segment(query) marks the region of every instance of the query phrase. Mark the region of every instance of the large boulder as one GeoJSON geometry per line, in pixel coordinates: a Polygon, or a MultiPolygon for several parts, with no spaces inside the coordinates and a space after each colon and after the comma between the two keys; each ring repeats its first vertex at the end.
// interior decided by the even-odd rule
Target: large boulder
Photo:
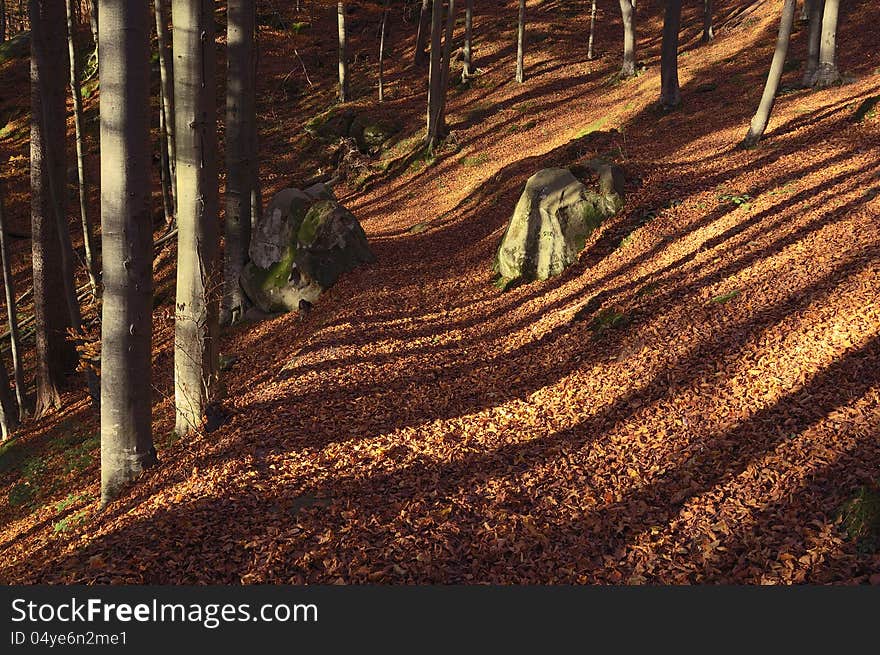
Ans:
{"type": "Polygon", "coordinates": [[[557,275],[576,260],[588,237],[605,218],[618,212],[623,206],[623,176],[619,168],[595,162],[587,162],[588,169],[593,170],[598,178],[597,189],[592,190],[574,176],[569,168],[550,168],[539,171],[528,180],[496,253],[494,269],[505,286],[511,282],[541,280],[557,275]]]}
{"type": "Polygon", "coordinates": [[[349,211],[337,202],[332,193],[323,185],[319,184],[304,190],[291,188],[283,190],[273,197],[260,221],[256,224],[250,247],[250,260],[243,269],[240,279],[241,285],[248,297],[260,310],[270,313],[299,310],[303,301],[311,304],[344,273],[363,263],[373,262],[374,258],[361,225],[349,211]]]}

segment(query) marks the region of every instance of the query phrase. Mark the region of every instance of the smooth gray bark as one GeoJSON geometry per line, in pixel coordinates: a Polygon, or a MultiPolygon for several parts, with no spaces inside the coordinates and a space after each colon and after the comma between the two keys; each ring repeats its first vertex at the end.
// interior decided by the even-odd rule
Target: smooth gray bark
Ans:
{"type": "Polygon", "coordinates": [[[793,26],[796,8],[796,0],[784,0],[776,46],[770,69],[759,106],[752,120],[747,134],[743,141],[742,145],[747,147],[755,145],[762,137],[767,127],[783,72],[793,26]]]}
{"type": "Polygon", "coordinates": [[[170,205],[171,225],[176,214],[176,155],[174,121],[173,66],[173,59],[170,49],[171,44],[168,29],[168,0],[154,0],[160,77],[160,118],[163,129],[160,135],[161,140],[160,145],[163,150],[169,184],[168,194],[171,198],[165,201],[170,205]]]}
{"type": "Polygon", "coordinates": [[[819,67],[819,58],[822,28],[822,18],[825,0],[805,0],[805,6],[807,9],[809,22],[806,65],[802,81],[802,86],[807,87],[811,87],[816,84],[819,67]]]}
{"type": "Polygon", "coordinates": [[[422,0],[421,4],[416,42],[413,61],[414,65],[420,66],[425,64],[427,57],[426,48],[429,36],[429,27],[431,23],[431,0],[422,0]]]}
{"type": "Polygon", "coordinates": [[[454,37],[455,15],[456,9],[455,0],[448,0],[447,16],[443,50],[443,61],[441,87],[439,117],[439,129],[445,134],[446,130],[445,113],[450,76],[452,48],[454,37]]]}
{"type": "Polygon", "coordinates": [[[218,259],[218,201],[215,30],[214,3],[209,0],[172,0],[173,48],[176,57],[174,77],[175,123],[177,153],[178,253],[175,334],[175,385],[176,431],[182,436],[198,430],[215,390],[217,376],[219,299],[223,282],[218,259]]]}
{"type": "Polygon", "coordinates": [[[594,38],[595,32],[596,10],[596,0],[592,0],[591,5],[589,34],[588,41],[588,49],[587,58],[591,61],[594,57],[594,38]]]}
{"type": "Polygon", "coordinates": [[[634,0],[619,0],[622,19],[624,38],[624,46],[623,61],[619,77],[624,78],[633,77],[636,73],[636,26],[635,7],[634,0]]]}
{"type": "Polygon", "coordinates": [[[432,152],[441,131],[440,117],[442,82],[442,50],[443,8],[442,3],[438,0],[433,5],[431,23],[431,48],[429,70],[427,125],[427,134],[426,139],[428,152],[432,152]]]}
{"type": "Polygon", "coordinates": [[[680,89],[678,75],[678,48],[681,17],[681,0],[666,0],[666,8],[664,17],[661,60],[661,92],[660,105],[662,109],[667,110],[678,107],[681,102],[680,89]]]}
{"type": "Polygon", "coordinates": [[[839,0],[825,0],[822,21],[822,30],[819,55],[819,67],[816,82],[816,86],[825,87],[838,83],[841,78],[837,65],[836,54],[836,38],[839,10],[839,0]]]}
{"type": "Polygon", "coordinates": [[[473,73],[472,69],[473,63],[473,8],[474,0],[466,0],[465,7],[465,37],[463,46],[462,59],[463,64],[462,71],[462,81],[465,82],[473,73]]]}
{"type": "Polygon", "coordinates": [[[225,151],[227,171],[224,264],[224,291],[220,321],[225,324],[236,323],[241,319],[246,308],[246,299],[239,282],[241,272],[248,259],[252,223],[251,210],[252,187],[255,176],[253,170],[255,155],[250,131],[256,122],[255,105],[255,79],[252,72],[256,10],[254,0],[229,0],[227,26],[226,146],[225,151]]]}
{"type": "Polygon", "coordinates": [[[349,101],[349,81],[347,51],[347,38],[345,20],[345,6],[344,2],[337,2],[337,9],[338,37],[338,53],[339,61],[338,65],[339,83],[339,99],[342,103],[349,101]]]}
{"type": "Polygon", "coordinates": [[[517,52],[515,82],[523,83],[525,78],[524,73],[525,28],[525,15],[526,5],[525,0],[519,0],[519,4],[517,30],[517,52]]]}
{"type": "Polygon", "coordinates": [[[0,263],[2,267],[7,314],[9,326],[10,346],[15,384],[15,393],[19,411],[19,419],[23,421],[30,411],[30,401],[27,393],[24,375],[22,358],[21,343],[14,286],[14,281],[11,270],[11,256],[6,235],[6,220],[3,203],[4,199],[2,186],[0,188],[0,263]]]}
{"type": "Polygon", "coordinates": [[[77,54],[75,20],[73,0],[66,0],[67,29],[68,37],[68,52],[70,67],[70,86],[74,109],[75,143],[76,149],[80,215],[83,234],[85,268],[87,272],[92,291],[93,298],[97,299],[100,292],[94,256],[93,229],[91,219],[87,210],[87,182],[85,178],[85,173],[83,139],[83,107],[81,91],[79,81],[79,64],[77,54]]]}
{"type": "Polygon", "coordinates": [[[389,13],[389,0],[385,0],[383,4],[383,10],[381,19],[378,58],[378,102],[384,102],[384,55],[388,13],[389,13]]]}
{"type": "Polygon", "coordinates": [[[150,82],[149,67],[150,45],[149,0],[102,0],[100,7],[99,60],[102,86],[100,139],[102,176],[101,207],[104,292],[102,306],[101,345],[101,504],[105,505],[146,468],[157,462],[151,432],[152,276],[153,243],[150,204],[150,138],[149,134],[150,82]]]}

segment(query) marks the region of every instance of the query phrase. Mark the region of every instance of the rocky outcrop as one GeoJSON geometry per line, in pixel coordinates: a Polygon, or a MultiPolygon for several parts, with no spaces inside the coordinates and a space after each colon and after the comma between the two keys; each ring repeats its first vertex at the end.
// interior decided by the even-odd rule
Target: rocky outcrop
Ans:
{"type": "Polygon", "coordinates": [[[576,260],[588,237],[605,218],[618,212],[623,206],[623,173],[619,168],[591,160],[584,169],[594,171],[597,178],[596,189],[590,189],[567,168],[550,168],[539,171],[528,180],[496,253],[494,269],[505,286],[512,281],[542,280],[557,275],[576,260]]]}
{"type": "Polygon", "coordinates": [[[250,260],[242,271],[240,284],[250,299],[260,310],[268,313],[296,311],[315,302],[323,291],[333,285],[341,275],[361,264],[375,261],[365,234],[356,218],[344,207],[338,203],[330,190],[321,183],[304,190],[292,188],[284,189],[273,197],[260,221],[256,224],[250,247],[250,260]]]}

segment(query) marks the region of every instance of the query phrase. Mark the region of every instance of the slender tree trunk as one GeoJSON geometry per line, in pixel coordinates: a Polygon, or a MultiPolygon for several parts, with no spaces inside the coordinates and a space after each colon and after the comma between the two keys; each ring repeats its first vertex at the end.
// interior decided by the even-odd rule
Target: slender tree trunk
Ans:
{"type": "Polygon", "coordinates": [[[175,379],[176,431],[182,436],[198,429],[215,392],[217,369],[218,308],[222,277],[218,263],[218,212],[215,56],[215,29],[213,3],[209,0],[173,0],[172,9],[173,33],[173,49],[177,57],[174,76],[175,123],[177,152],[178,228],[178,253],[175,337],[175,379]]]}
{"type": "Polygon", "coordinates": [[[822,18],[825,0],[805,0],[805,6],[807,7],[809,23],[806,66],[802,80],[802,86],[808,88],[816,85],[819,67],[819,58],[822,29],[822,18]]]}
{"type": "Polygon", "coordinates": [[[66,0],[66,4],[68,39],[68,51],[70,66],[70,85],[73,102],[79,195],[79,205],[83,236],[85,265],[92,291],[93,298],[98,299],[99,289],[94,254],[93,233],[92,224],[87,209],[87,186],[85,175],[83,140],[83,112],[82,97],[79,82],[79,69],[76,45],[76,30],[73,0],[66,0]]]}
{"type": "Polygon", "coordinates": [[[426,47],[428,39],[429,30],[429,26],[431,22],[431,0],[422,0],[419,19],[413,63],[417,66],[421,66],[425,64],[427,59],[426,47]]]}
{"type": "Polygon", "coordinates": [[[524,74],[524,61],[525,39],[525,16],[526,4],[525,0],[519,0],[518,22],[517,33],[517,48],[516,71],[515,79],[517,83],[523,83],[525,79],[524,74]]]}
{"type": "Polygon", "coordinates": [[[839,0],[825,0],[822,21],[822,30],[819,57],[819,68],[816,83],[818,87],[826,87],[837,83],[841,80],[836,59],[836,37],[839,9],[839,0]]]}
{"type": "Polygon", "coordinates": [[[102,86],[101,121],[102,180],[101,205],[104,294],[102,304],[101,361],[101,501],[103,506],[115,497],[125,484],[133,480],[146,468],[157,462],[151,433],[152,255],[152,224],[150,208],[150,146],[149,127],[150,85],[149,63],[150,49],[149,0],[102,0],[100,7],[99,61],[102,86]]]}
{"type": "Polygon", "coordinates": [[[168,31],[168,0],[154,0],[160,76],[160,95],[162,104],[160,116],[164,116],[164,126],[165,130],[162,136],[161,146],[166,152],[168,175],[170,182],[171,210],[172,216],[176,215],[176,155],[174,122],[173,61],[170,50],[170,39],[168,31]]]}
{"type": "Polygon", "coordinates": [[[796,7],[796,0],[784,0],[776,47],[765,86],[759,106],[751,122],[750,127],[742,145],[747,147],[755,145],[762,138],[769,121],[778,88],[783,72],[793,26],[796,7]]]}
{"type": "MultiPolygon", "coordinates": [[[[251,189],[251,207],[250,211],[251,223],[251,232],[262,214],[262,193],[259,166],[260,158],[258,121],[254,120],[249,126],[249,143],[252,164],[251,169],[252,176],[251,189]]],[[[256,82],[258,78],[259,64],[259,30],[255,19],[254,40],[254,46],[252,51],[251,74],[254,81],[254,115],[257,115],[256,104],[256,82]]]]}
{"type": "Polygon", "coordinates": [[[227,169],[224,266],[224,292],[221,315],[221,323],[231,324],[240,320],[244,312],[246,301],[239,282],[241,272],[248,259],[251,233],[251,187],[254,179],[250,132],[256,121],[254,77],[252,71],[256,11],[254,0],[229,0],[228,8],[226,126],[226,161],[227,169]]]}
{"type": "Polygon", "coordinates": [[[3,190],[0,186],[0,261],[2,265],[7,314],[9,325],[10,345],[15,383],[15,393],[19,411],[19,417],[22,421],[30,413],[30,403],[26,389],[21,352],[21,339],[19,329],[13,277],[11,270],[11,255],[6,236],[7,229],[3,203],[3,190]]]}
{"type": "Polygon", "coordinates": [[[0,434],[3,440],[7,439],[18,426],[19,422],[18,414],[15,409],[15,402],[9,388],[9,379],[5,364],[0,357],[0,434]]]}
{"type": "Polygon", "coordinates": [[[594,39],[595,31],[596,9],[596,0],[592,0],[591,4],[590,23],[588,43],[588,51],[587,56],[588,60],[592,60],[594,57],[594,39]]]}
{"type": "Polygon", "coordinates": [[[661,62],[661,92],[660,105],[665,111],[679,106],[681,102],[678,74],[678,47],[681,16],[681,0],[666,0],[666,8],[664,17],[661,62]]]}
{"type": "Polygon", "coordinates": [[[164,107],[164,95],[160,84],[159,93],[159,119],[160,161],[159,169],[162,194],[163,213],[166,225],[170,230],[174,223],[174,203],[172,191],[173,184],[170,169],[170,164],[167,145],[167,125],[168,121],[164,107]]]}
{"type": "Polygon", "coordinates": [[[0,43],[6,41],[7,31],[7,17],[6,4],[5,0],[0,0],[0,43]]]}
{"type": "Polygon", "coordinates": [[[389,11],[389,0],[384,0],[383,7],[383,11],[381,19],[378,59],[379,74],[378,87],[378,102],[384,102],[384,62],[385,40],[386,35],[387,19],[389,11]]]}
{"type": "Polygon", "coordinates": [[[443,8],[441,0],[436,0],[433,4],[431,27],[431,46],[429,72],[427,126],[427,149],[429,153],[433,151],[436,142],[440,137],[440,121],[442,82],[442,50],[443,8]]]}
{"type": "Polygon", "coordinates": [[[90,26],[93,38],[93,42],[97,51],[99,34],[98,36],[99,20],[98,14],[99,8],[99,0],[89,0],[89,10],[90,26]]]}
{"type": "Polygon", "coordinates": [[[345,21],[345,2],[337,2],[337,9],[338,30],[339,76],[339,99],[342,103],[349,101],[349,84],[347,52],[346,40],[347,40],[345,21]]]}
{"type": "Polygon", "coordinates": [[[67,374],[75,368],[77,358],[73,345],[66,339],[66,329],[72,324],[64,306],[64,295],[58,292],[65,287],[61,247],[56,216],[63,215],[63,205],[60,209],[55,203],[64,201],[64,195],[52,194],[52,179],[65,180],[64,133],[65,120],[66,52],[64,41],[56,38],[46,40],[47,53],[45,58],[38,52],[43,32],[62,35],[67,27],[63,5],[55,0],[29,0],[29,14],[32,31],[31,48],[31,200],[36,366],[36,400],[35,413],[38,417],[61,404],[59,391],[67,374]]]}
{"type": "Polygon", "coordinates": [[[447,18],[446,23],[443,52],[442,87],[440,97],[439,124],[439,131],[445,135],[447,132],[447,128],[445,120],[445,113],[449,82],[451,73],[451,63],[452,49],[454,38],[455,16],[456,9],[455,0],[448,0],[447,18]]]}
{"type": "Polygon", "coordinates": [[[623,25],[624,39],[624,50],[622,67],[618,77],[623,79],[635,76],[636,72],[636,30],[635,5],[633,0],[619,0],[623,25]]]}
{"type": "Polygon", "coordinates": [[[703,43],[708,43],[714,39],[713,12],[713,0],[703,0],[703,30],[701,39],[703,43]]]}
{"type": "Polygon", "coordinates": [[[473,75],[472,67],[473,63],[472,61],[473,55],[472,51],[473,23],[473,8],[474,0],[466,0],[465,5],[465,35],[462,58],[463,59],[462,76],[462,81],[465,82],[473,75]]]}

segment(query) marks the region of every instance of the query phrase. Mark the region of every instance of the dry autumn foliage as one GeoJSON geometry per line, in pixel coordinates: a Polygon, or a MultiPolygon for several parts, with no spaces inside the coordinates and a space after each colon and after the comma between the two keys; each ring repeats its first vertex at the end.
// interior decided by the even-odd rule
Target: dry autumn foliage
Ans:
{"type": "MultiPolygon", "coordinates": [[[[780,95],[765,139],[757,150],[735,149],[755,107],[776,36],[778,9],[767,2],[740,16],[741,1],[717,1],[716,39],[701,45],[700,6],[685,8],[680,67],[683,107],[658,116],[660,10],[656,2],[638,10],[644,75],[618,84],[620,24],[612,6],[599,5],[593,61],[586,59],[588,14],[583,3],[562,7],[531,4],[526,83],[510,82],[516,3],[488,0],[474,14],[476,79],[450,93],[447,113],[456,141],[401,172],[337,190],[364,226],[378,261],[347,275],[302,319],[292,314],[227,331],[224,417],[189,440],[173,438],[173,243],[156,257],[154,432],[160,461],[128,493],[99,513],[96,421],[81,390],[66,394],[64,410],[40,420],[0,453],[0,459],[0,581],[85,583],[849,583],[880,582],[880,555],[864,516],[880,477],[880,122],[873,116],[851,121],[861,102],[880,94],[880,56],[868,25],[880,21],[880,6],[868,0],[848,2],[839,40],[839,65],[852,79],[839,87],[780,95]],[[592,236],[576,265],[557,278],[501,292],[491,284],[490,260],[525,180],[542,166],[573,163],[597,155],[614,156],[630,174],[626,209],[592,236]]],[[[263,24],[258,88],[263,196],[310,179],[325,165],[326,150],[302,126],[330,104],[336,91],[332,10],[327,8],[296,32],[294,53],[289,29],[263,24]]],[[[373,105],[375,13],[351,16],[353,106],[395,118],[408,136],[424,130],[424,79],[410,67],[414,26],[392,15],[383,107],[373,105]]],[[[28,225],[26,140],[11,135],[0,140],[9,219],[17,230],[28,225]]],[[[16,61],[0,66],[3,84],[26,85],[27,67],[16,61]]],[[[27,288],[26,242],[16,242],[17,283],[27,288]]],[[[285,25],[306,21],[292,3],[273,3],[285,25]]],[[[789,56],[804,58],[805,27],[798,24],[789,56]]],[[[21,98],[3,98],[0,110],[21,110],[21,98]]],[[[94,132],[86,135],[90,166],[96,165],[94,132]]],[[[157,194],[156,226],[163,223],[157,194]]]]}

